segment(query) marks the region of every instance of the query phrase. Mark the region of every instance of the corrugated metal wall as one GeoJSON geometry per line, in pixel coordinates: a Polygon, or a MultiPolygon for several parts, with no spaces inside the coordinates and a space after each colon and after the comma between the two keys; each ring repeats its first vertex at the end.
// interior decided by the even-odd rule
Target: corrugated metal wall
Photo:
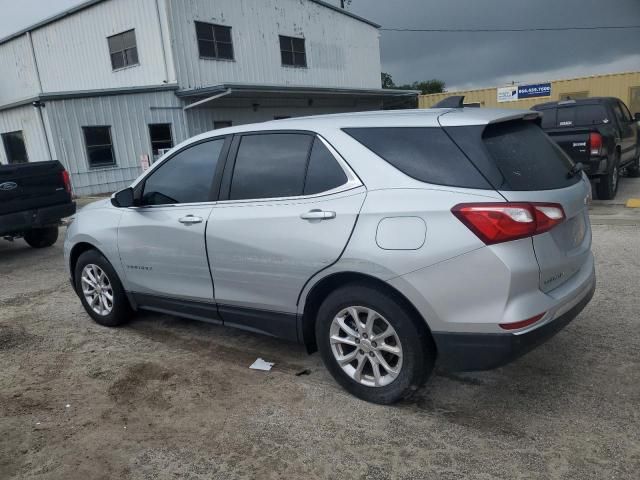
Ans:
{"type": "Polygon", "coordinates": [[[7,43],[0,45],[0,106],[12,103],[21,100],[33,97],[39,93],[36,75],[29,43],[26,35],[7,43]]]}
{"type": "Polygon", "coordinates": [[[53,139],[59,158],[70,172],[75,194],[85,195],[115,191],[125,187],[141,173],[140,158],[142,154],[151,154],[148,123],[171,123],[174,145],[188,138],[181,103],[172,92],[149,93],[51,101],[47,103],[46,108],[53,131],[53,139]],[[93,169],[89,168],[82,130],[82,126],[112,126],[110,127],[117,166],[93,169]]]}
{"type": "Polygon", "coordinates": [[[332,87],[380,88],[379,32],[376,28],[312,2],[301,0],[168,0],[173,45],[179,84],[182,89],[190,89],[230,82],[255,84],[302,85],[332,87]],[[194,20],[231,26],[235,58],[234,62],[199,59],[194,20]],[[305,38],[308,68],[282,67],[281,62],[279,40],[279,34],[305,38]]]}
{"type": "Polygon", "coordinates": [[[160,31],[155,0],[114,0],[101,3],[34,31],[32,36],[44,92],[55,92],[152,85],[160,85],[165,79],[164,66],[160,44],[160,31]],[[140,65],[112,72],[107,37],[135,28],[140,65]]]}
{"type": "MultiPolygon", "coordinates": [[[[15,131],[22,131],[26,145],[27,153],[30,162],[37,161],[45,161],[49,159],[46,143],[38,115],[37,110],[30,105],[0,112],[0,134],[15,131]]],[[[0,140],[0,163],[4,164],[8,163],[4,147],[0,140]]]]}
{"type": "Polygon", "coordinates": [[[231,121],[234,126],[239,125],[273,120],[277,116],[289,116],[294,117],[356,111],[374,110],[380,108],[380,103],[375,101],[360,102],[354,107],[343,104],[330,103],[324,104],[316,100],[314,107],[308,107],[306,100],[287,100],[267,101],[263,99],[258,110],[254,111],[250,105],[233,107],[228,105],[224,106],[217,106],[206,108],[196,108],[186,111],[186,115],[189,131],[192,136],[212,130],[216,121],[231,121]]]}
{"type": "Polygon", "coordinates": [[[511,102],[497,102],[497,88],[449,92],[441,94],[423,95],[419,97],[419,108],[428,108],[443,99],[451,95],[465,95],[465,103],[478,102],[484,107],[503,108],[528,109],[539,103],[558,100],[564,95],[569,93],[588,92],[589,97],[602,96],[612,96],[622,99],[627,105],[631,107],[631,87],[640,87],[640,72],[632,72],[588,77],[555,81],[551,82],[551,96],[520,100],[511,102]]]}

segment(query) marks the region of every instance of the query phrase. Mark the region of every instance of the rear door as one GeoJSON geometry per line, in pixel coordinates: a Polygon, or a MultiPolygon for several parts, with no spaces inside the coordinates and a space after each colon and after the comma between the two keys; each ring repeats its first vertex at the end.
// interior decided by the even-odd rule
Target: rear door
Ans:
{"type": "Polygon", "coordinates": [[[625,105],[621,102],[617,100],[615,109],[620,128],[621,136],[621,160],[624,164],[636,158],[636,149],[638,140],[637,129],[637,125],[633,120],[629,111],[625,105]]]}
{"type": "Polygon", "coordinates": [[[295,314],[298,297],[304,285],[314,274],[338,260],[348,241],[365,197],[365,188],[331,146],[321,138],[306,132],[257,132],[236,136],[225,171],[220,201],[214,207],[207,230],[207,245],[216,288],[215,295],[220,313],[225,323],[292,339],[296,338],[295,314]]]}
{"type": "Polygon", "coordinates": [[[591,233],[588,214],[588,201],[590,190],[587,180],[580,174],[572,176],[568,174],[572,163],[555,144],[533,122],[508,122],[489,125],[482,136],[484,145],[489,155],[504,177],[504,184],[498,191],[510,202],[535,202],[560,204],[565,212],[566,220],[548,232],[533,237],[532,242],[540,270],[540,289],[547,292],[561,285],[578,272],[588,259],[591,243],[591,233]]]}

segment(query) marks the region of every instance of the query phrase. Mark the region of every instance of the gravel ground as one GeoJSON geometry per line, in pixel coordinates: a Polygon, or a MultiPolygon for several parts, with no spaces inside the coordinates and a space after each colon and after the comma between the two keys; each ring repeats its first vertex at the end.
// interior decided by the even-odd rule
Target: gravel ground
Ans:
{"type": "Polygon", "coordinates": [[[161,315],[143,314],[125,328],[110,330],[92,323],[69,286],[63,267],[62,244],[40,251],[30,249],[21,241],[0,243],[0,478],[79,479],[218,479],[269,478],[411,479],[640,478],[640,304],[637,291],[640,278],[640,225],[594,225],[594,245],[599,283],[595,298],[582,314],[554,339],[507,367],[479,374],[437,374],[412,400],[390,408],[367,404],[344,393],[325,372],[317,355],[308,356],[299,346],[261,336],[161,315]],[[247,369],[258,355],[277,364],[270,373],[247,369]]]}

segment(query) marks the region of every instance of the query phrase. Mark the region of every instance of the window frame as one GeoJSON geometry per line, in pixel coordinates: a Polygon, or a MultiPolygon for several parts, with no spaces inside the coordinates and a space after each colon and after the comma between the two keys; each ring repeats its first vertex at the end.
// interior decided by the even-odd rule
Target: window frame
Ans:
{"type": "MultiPolygon", "coordinates": [[[[165,122],[163,123],[151,123],[147,124],[147,128],[151,149],[151,156],[154,157],[154,141],[151,134],[151,127],[156,126],[169,126],[170,141],[172,146],[169,148],[174,148],[175,144],[173,137],[173,124],[170,122],[165,122]]],[[[161,141],[156,141],[157,144],[161,141]]]]}
{"type": "Polygon", "coordinates": [[[162,160],[153,164],[138,181],[132,185],[134,192],[134,208],[145,209],[188,206],[208,204],[217,202],[219,197],[222,175],[226,165],[233,135],[220,135],[199,140],[195,142],[189,143],[162,160]],[[212,142],[219,140],[224,140],[214,175],[212,185],[209,194],[208,200],[203,202],[181,203],[154,205],[142,205],[140,204],[146,183],[149,177],[158,169],[184,151],[203,143],[212,142]]]}
{"type": "MultiPolygon", "coordinates": [[[[112,132],[112,125],[89,125],[87,126],[82,126],[83,140],[85,151],[87,163],[89,170],[110,169],[118,166],[117,159],[115,154],[114,143],[112,132]],[[113,161],[111,164],[107,164],[92,166],[91,162],[91,158],[89,152],[89,148],[85,131],[93,128],[106,128],[108,131],[110,143],[111,154],[113,161]]],[[[92,147],[100,146],[104,147],[106,144],[102,145],[92,145],[92,147]]]]}
{"type": "Polygon", "coordinates": [[[17,130],[13,131],[3,132],[0,136],[2,142],[5,155],[7,161],[7,165],[18,165],[22,164],[29,163],[29,156],[27,146],[26,138],[23,130],[17,130]],[[13,134],[20,134],[24,148],[26,161],[24,162],[19,162],[15,163],[11,161],[5,138],[7,136],[13,134]]]}
{"type": "Polygon", "coordinates": [[[140,56],[139,51],[137,45],[137,38],[135,28],[133,28],[107,37],[107,45],[109,53],[109,57],[112,68],[112,72],[116,72],[135,67],[140,65],[140,56]],[[130,33],[128,32],[133,32],[134,40],[134,47],[124,48],[121,50],[111,51],[110,39],[130,33]],[[112,56],[115,54],[122,54],[125,62],[124,66],[116,68],[114,68],[112,56]],[[137,61],[136,63],[126,64],[127,54],[126,56],[126,51],[135,49],[136,53],[137,61]]]}
{"type": "Polygon", "coordinates": [[[279,42],[278,44],[281,56],[281,67],[298,68],[308,68],[308,55],[306,49],[306,39],[303,37],[298,37],[279,34],[278,38],[279,42]],[[298,52],[294,50],[293,41],[296,40],[302,40],[304,52],[298,52]],[[292,54],[293,62],[292,64],[284,63],[283,58],[283,54],[284,52],[292,54]],[[291,50],[282,50],[282,39],[286,39],[290,44],[291,50]],[[295,63],[296,55],[301,55],[302,53],[304,56],[304,65],[298,64],[295,63]]]}
{"type": "Polygon", "coordinates": [[[233,39],[233,26],[217,24],[195,20],[194,25],[196,37],[196,41],[199,57],[200,59],[205,60],[227,61],[234,62],[235,60],[235,51],[233,39]],[[201,40],[214,43],[213,44],[215,55],[212,57],[203,55],[199,45],[201,40]],[[213,40],[201,39],[198,35],[198,24],[205,25],[212,30],[213,40]],[[217,41],[216,37],[215,28],[218,27],[229,29],[229,36],[231,40],[230,42],[217,41]],[[218,43],[227,44],[231,46],[231,58],[223,57],[219,56],[218,43]]]}
{"type": "Polygon", "coordinates": [[[323,137],[316,132],[305,130],[263,130],[261,131],[250,131],[234,134],[224,169],[218,200],[218,203],[267,203],[279,201],[286,201],[311,199],[328,196],[354,189],[364,185],[361,180],[346,161],[334,147],[323,137]],[[230,199],[231,186],[237,158],[238,151],[242,137],[246,136],[263,135],[272,135],[274,134],[301,134],[313,137],[307,160],[307,168],[314,141],[318,140],[322,142],[342,169],[347,178],[347,182],[333,189],[326,191],[308,195],[302,195],[283,197],[257,198],[251,199],[230,199]]]}

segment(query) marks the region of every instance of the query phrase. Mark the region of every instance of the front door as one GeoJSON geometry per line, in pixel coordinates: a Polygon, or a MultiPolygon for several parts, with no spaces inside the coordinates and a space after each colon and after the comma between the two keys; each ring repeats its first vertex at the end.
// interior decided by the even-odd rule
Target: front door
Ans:
{"type": "Polygon", "coordinates": [[[221,201],[214,206],[207,232],[207,243],[216,290],[215,295],[219,311],[225,323],[295,340],[295,315],[298,296],[307,281],[316,273],[338,260],[348,241],[365,197],[365,189],[336,152],[320,138],[309,134],[267,132],[237,136],[234,140],[230,158],[236,157],[225,170],[221,201]]]}
{"type": "Polygon", "coordinates": [[[225,142],[224,138],[206,141],[183,149],[152,170],[141,185],[140,206],[128,208],[123,215],[118,230],[118,247],[129,289],[132,293],[167,299],[180,299],[214,303],[213,285],[208,263],[205,242],[205,232],[213,204],[213,188],[218,162],[225,142]]]}

